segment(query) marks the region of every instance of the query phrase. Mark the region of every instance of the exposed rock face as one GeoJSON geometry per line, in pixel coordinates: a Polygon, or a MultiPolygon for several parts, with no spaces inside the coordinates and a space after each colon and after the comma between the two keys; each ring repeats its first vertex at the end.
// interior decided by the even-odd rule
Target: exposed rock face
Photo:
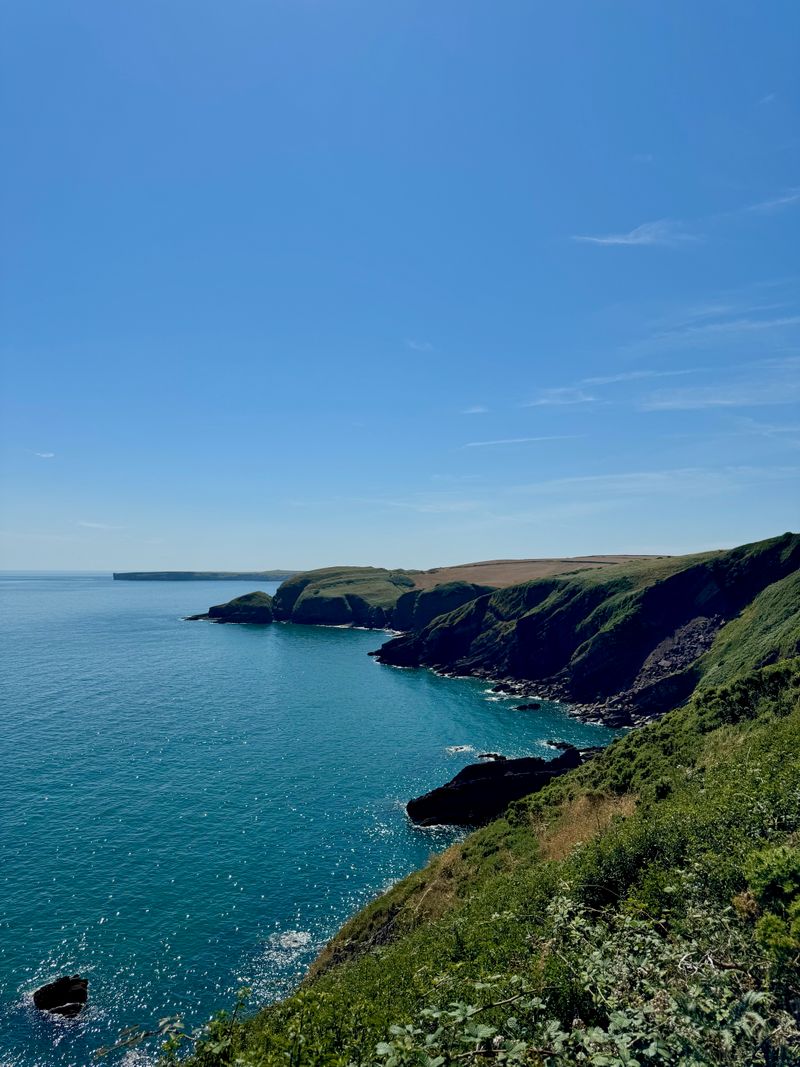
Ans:
{"type": "Polygon", "coordinates": [[[63,976],[35,991],[33,995],[34,1004],[37,1009],[66,1017],[73,1017],[80,1013],[88,999],[88,980],[78,975],[63,976]]]}
{"type": "Polygon", "coordinates": [[[476,597],[492,592],[491,587],[457,581],[440,585],[431,589],[410,591],[401,595],[391,615],[390,622],[392,628],[400,631],[419,630],[428,625],[439,616],[455,610],[476,597]]]}
{"type": "Polygon", "coordinates": [[[421,629],[386,642],[376,654],[380,662],[400,666],[428,666],[447,672],[505,679],[497,691],[520,693],[520,683],[531,696],[543,696],[569,702],[584,717],[598,719],[612,725],[628,725],[657,716],[687,698],[699,680],[697,662],[707,652],[721,626],[738,616],[763,590],[800,569],[800,535],[790,534],[728,551],[656,561],[599,574],[591,572],[543,579],[481,595],[421,629]]]}
{"type": "Polygon", "coordinates": [[[413,578],[403,572],[369,568],[331,568],[298,575],[284,582],[272,599],[264,593],[254,593],[211,608],[205,614],[189,617],[224,622],[268,622],[274,619],[304,624],[351,626],[378,629],[420,629],[442,613],[449,612],[490,590],[486,587],[464,582],[453,582],[430,589],[415,589],[413,578]]]}
{"type": "Polygon", "coordinates": [[[233,599],[223,604],[212,606],[207,613],[187,617],[189,621],[207,620],[222,623],[235,623],[264,624],[271,623],[274,617],[273,606],[273,598],[263,592],[257,591],[233,599]]]}
{"type": "Polygon", "coordinates": [[[514,801],[539,790],[554,778],[581,765],[584,760],[581,753],[570,745],[557,759],[548,761],[534,757],[518,759],[494,760],[487,763],[468,765],[447,784],[410,801],[406,810],[411,820],[416,824],[425,826],[446,824],[475,826],[486,822],[499,815],[514,801]]]}

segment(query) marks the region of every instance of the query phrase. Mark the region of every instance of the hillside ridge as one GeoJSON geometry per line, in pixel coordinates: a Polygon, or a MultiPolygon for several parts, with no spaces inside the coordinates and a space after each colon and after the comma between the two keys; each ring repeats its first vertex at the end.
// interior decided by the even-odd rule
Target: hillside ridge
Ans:
{"type": "MultiPolygon", "coordinates": [[[[522,695],[544,696],[569,702],[576,713],[617,726],[631,725],[657,716],[686,700],[704,675],[717,665],[726,628],[772,585],[789,578],[783,598],[767,597],[759,603],[769,614],[782,612],[783,647],[752,654],[745,666],[753,668],[798,651],[797,608],[792,598],[800,562],[800,534],[788,534],[725,551],[664,559],[608,571],[592,571],[537,580],[483,595],[430,622],[425,628],[389,640],[374,654],[381,664],[408,667],[429,667],[445,673],[468,674],[505,681],[507,688],[522,695]]],[[[749,631],[761,624],[753,614],[737,624],[742,633],[736,643],[749,648],[749,631]]]]}

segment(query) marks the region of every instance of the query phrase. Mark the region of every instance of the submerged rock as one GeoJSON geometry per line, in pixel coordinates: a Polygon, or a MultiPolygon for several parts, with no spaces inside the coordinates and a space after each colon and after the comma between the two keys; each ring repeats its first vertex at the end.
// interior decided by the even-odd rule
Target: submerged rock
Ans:
{"type": "Polygon", "coordinates": [[[524,711],[527,710],[541,710],[541,703],[537,702],[529,702],[514,706],[514,710],[524,711]]]}
{"type": "Polygon", "coordinates": [[[445,824],[458,825],[479,825],[501,814],[512,802],[541,789],[551,780],[581,765],[584,760],[581,752],[571,746],[555,759],[548,761],[535,757],[501,760],[467,766],[445,785],[409,801],[406,809],[411,821],[424,826],[445,824]]]}
{"type": "Polygon", "coordinates": [[[73,1017],[80,1013],[88,1001],[88,980],[78,975],[64,976],[36,990],[33,995],[33,1002],[37,1009],[66,1017],[73,1017]]]}

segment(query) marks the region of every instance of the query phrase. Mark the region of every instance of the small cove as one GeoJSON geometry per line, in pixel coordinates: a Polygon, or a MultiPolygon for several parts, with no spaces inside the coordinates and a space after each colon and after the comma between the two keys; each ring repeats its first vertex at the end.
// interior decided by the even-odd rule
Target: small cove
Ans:
{"type": "Polygon", "coordinates": [[[106,575],[6,575],[1,577],[2,703],[3,818],[0,824],[0,988],[0,1061],[4,1067],[84,1067],[94,1049],[113,1038],[121,1027],[181,1012],[194,1024],[230,1002],[237,987],[251,984],[256,1003],[276,998],[291,988],[325,940],[364,902],[456,838],[457,831],[413,829],[404,816],[405,800],[447,780],[481,751],[551,757],[550,737],[584,745],[605,743],[613,732],[576,721],[547,701],[539,712],[514,712],[518,698],[499,698],[483,680],[441,678],[430,672],[382,668],[367,655],[384,637],[371,631],[296,626],[244,627],[182,622],[182,616],[253,589],[253,582],[114,582],[106,575]],[[35,1015],[26,994],[56,974],[78,971],[90,978],[90,1009],[78,1022],[59,1023],[35,1015]]]}

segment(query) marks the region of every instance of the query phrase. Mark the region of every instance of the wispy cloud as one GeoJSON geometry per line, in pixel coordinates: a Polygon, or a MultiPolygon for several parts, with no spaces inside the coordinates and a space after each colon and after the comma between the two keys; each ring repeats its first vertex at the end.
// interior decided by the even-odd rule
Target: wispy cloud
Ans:
{"type": "Polygon", "coordinates": [[[476,405],[463,409],[461,413],[465,415],[472,415],[485,414],[489,412],[489,408],[482,405],[476,405]]]}
{"type": "Polygon", "coordinates": [[[800,423],[788,424],[776,424],[760,422],[752,418],[742,418],[738,420],[739,431],[740,435],[751,435],[779,441],[783,445],[791,447],[800,447],[800,423]]]}
{"type": "Polygon", "coordinates": [[[704,368],[688,368],[684,369],[661,370],[645,369],[635,370],[604,376],[588,377],[581,380],[581,384],[587,385],[600,386],[641,380],[689,375],[698,373],[704,368]]]}
{"type": "Polygon", "coordinates": [[[557,406],[577,405],[596,402],[597,398],[584,390],[576,387],[563,387],[543,390],[538,398],[523,404],[524,407],[557,406]]]}
{"type": "Polygon", "coordinates": [[[700,240],[699,235],[689,232],[682,223],[666,219],[641,224],[628,232],[602,235],[573,235],[572,240],[580,242],[608,246],[672,246],[700,240]]]}
{"type": "Polygon", "coordinates": [[[705,409],[783,405],[800,402],[800,381],[780,379],[772,381],[750,380],[697,387],[657,391],[641,399],[639,406],[642,411],[684,411],[705,409]]]}
{"type": "Polygon", "coordinates": [[[524,444],[575,439],[584,435],[569,435],[555,435],[533,436],[469,442],[462,446],[464,448],[476,448],[524,444]]]}
{"type": "Polygon", "coordinates": [[[37,457],[43,459],[50,459],[55,458],[56,453],[52,452],[42,452],[34,451],[32,454],[37,457]]]}
{"type": "MultiPolygon", "coordinates": [[[[720,318],[714,318],[714,313],[709,310],[705,321],[699,316],[683,325],[659,331],[630,345],[631,350],[644,352],[657,350],[707,346],[723,340],[727,343],[760,334],[764,338],[768,335],[795,330],[800,326],[800,315],[795,314],[769,317],[752,314],[726,316],[725,312],[719,311],[720,318]]],[[[753,308],[754,313],[760,309],[753,308]]]]}
{"type": "Polygon", "coordinates": [[[614,497],[661,495],[669,493],[682,494],[700,494],[728,491],[765,481],[796,479],[800,474],[800,466],[776,467],[741,466],[692,467],[633,471],[561,478],[513,487],[513,492],[520,494],[545,495],[580,492],[601,494],[605,498],[614,497]]]}
{"type": "Polygon", "coordinates": [[[105,523],[86,521],[78,521],[77,526],[88,529],[107,531],[121,530],[122,527],[105,523]]]}
{"type": "Polygon", "coordinates": [[[800,203],[800,188],[796,187],[788,190],[777,196],[749,205],[745,210],[751,212],[771,212],[800,203]]]}
{"type": "Polygon", "coordinates": [[[761,97],[758,104],[765,105],[772,103],[776,100],[777,96],[776,92],[768,92],[761,97]]]}
{"type": "Polygon", "coordinates": [[[406,339],[405,342],[406,346],[413,351],[421,353],[430,353],[436,350],[430,341],[413,339],[406,339]]]}
{"type": "Polygon", "coordinates": [[[579,234],[571,236],[573,241],[604,246],[657,246],[672,247],[704,240],[704,236],[698,232],[698,227],[704,224],[712,226],[750,213],[769,213],[800,203],[800,187],[792,187],[776,195],[745,205],[707,215],[688,224],[666,218],[644,223],[628,231],[606,234],[579,234]]]}

